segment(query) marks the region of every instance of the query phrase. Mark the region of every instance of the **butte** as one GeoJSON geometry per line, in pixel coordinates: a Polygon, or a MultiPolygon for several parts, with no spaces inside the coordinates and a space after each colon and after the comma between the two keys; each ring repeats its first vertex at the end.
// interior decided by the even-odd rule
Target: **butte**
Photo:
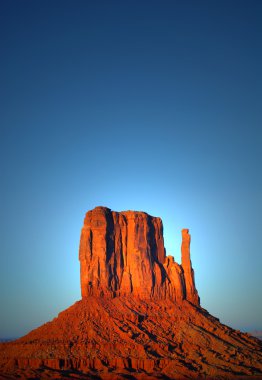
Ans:
{"type": "Polygon", "coordinates": [[[188,229],[182,229],[182,256],[181,265],[175,262],[173,256],[166,256],[164,244],[162,220],[142,212],[131,211],[115,212],[105,207],[97,207],[86,214],[81,234],[79,253],[81,276],[81,287],[82,299],[61,313],[54,319],[15,341],[0,344],[0,379],[48,379],[56,378],[67,379],[237,379],[262,379],[262,342],[248,334],[237,331],[223,324],[201,307],[190,258],[190,237],[188,229]]]}

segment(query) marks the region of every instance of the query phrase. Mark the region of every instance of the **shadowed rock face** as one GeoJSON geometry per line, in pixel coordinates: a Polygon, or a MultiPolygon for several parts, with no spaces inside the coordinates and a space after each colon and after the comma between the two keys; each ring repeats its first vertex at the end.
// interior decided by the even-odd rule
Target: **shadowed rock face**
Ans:
{"type": "Polygon", "coordinates": [[[194,280],[194,273],[191,266],[190,253],[190,236],[187,230],[182,230],[182,267],[170,256],[166,257],[163,235],[163,226],[160,218],[153,217],[143,212],[128,211],[124,212],[116,212],[104,207],[98,207],[93,210],[87,212],[81,234],[79,254],[81,273],[81,285],[82,297],[91,296],[113,296],[131,295],[141,298],[170,299],[176,302],[186,299],[194,304],[199,304],[199,299],[194,280]]]}

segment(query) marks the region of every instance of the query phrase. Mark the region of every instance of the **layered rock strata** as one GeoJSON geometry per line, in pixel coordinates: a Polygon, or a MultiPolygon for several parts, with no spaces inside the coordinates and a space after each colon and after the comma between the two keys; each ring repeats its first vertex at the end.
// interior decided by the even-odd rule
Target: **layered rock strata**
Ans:
{"type": "Polygon", "coordinates": [[[87,212],[81,234],[79,254],[81,273],[81,287],[82,297],[91,296],[123,296],[132,295],[141,299],[170,299],[177,303],[186,299],[194,304],[199,305],[199,299],[194,280],[194,273],[191,265],[190,254],[190,236],[187,229],[182,230],[182,266],[175,262],[172,256],[166,257],[163,234],[163,226],[160,218],[151,216],[144,212],[129,211],[123,212],[116,212],[104,207],[98,207],[93,210],[87,212]]]}

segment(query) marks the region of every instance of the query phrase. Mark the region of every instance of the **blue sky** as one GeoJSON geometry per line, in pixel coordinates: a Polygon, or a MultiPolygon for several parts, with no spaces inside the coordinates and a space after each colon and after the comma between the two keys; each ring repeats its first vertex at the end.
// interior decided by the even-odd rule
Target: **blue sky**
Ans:
{"type": "Polygon", "coordinates": [[[55,1],[13,1],[1,1],[0,22],[1,44],[0,78],[1,178],[1,230],[0,282],[1,290],[0,337],[20,336],[50,319],[80,298],[78,251],[80,231],[85,212],[100,204],[117,211],[132,209],[145,211],[163,219],[166,250],[180,262],[180,230],[189,227],[192,237],[192,259],[202,305],[223,322],[239,329],[262,329],[261,282],[261,227],[262,201],[261,146],[262,55],[261,50],[262,25],[261,21],[262,3],[258,1],[55,1]]]}

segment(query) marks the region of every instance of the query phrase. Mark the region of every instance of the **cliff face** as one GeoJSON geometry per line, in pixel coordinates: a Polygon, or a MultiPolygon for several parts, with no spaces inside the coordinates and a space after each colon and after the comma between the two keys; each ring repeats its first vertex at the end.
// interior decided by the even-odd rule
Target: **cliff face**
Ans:
{"type": "Polygon", "coordinates": [[[124,212],[114,212],[104,207],[98,207],[86,213],[81,235],[79,254],[81,274],[81,287],[82,297],[91,296],[113,296],[131,295],[141,298],[170,299],[179,303],[184,299],[198,305],[199,299],[194,282],[194,273],[191,265],[190,254],[190,236],[187,229],[182,231],[182,263],[181,267],[171,256],[166,257],[164,245],[162,222],[160,218],[153,217],[143,212],[128,211],[124,212]]]}

